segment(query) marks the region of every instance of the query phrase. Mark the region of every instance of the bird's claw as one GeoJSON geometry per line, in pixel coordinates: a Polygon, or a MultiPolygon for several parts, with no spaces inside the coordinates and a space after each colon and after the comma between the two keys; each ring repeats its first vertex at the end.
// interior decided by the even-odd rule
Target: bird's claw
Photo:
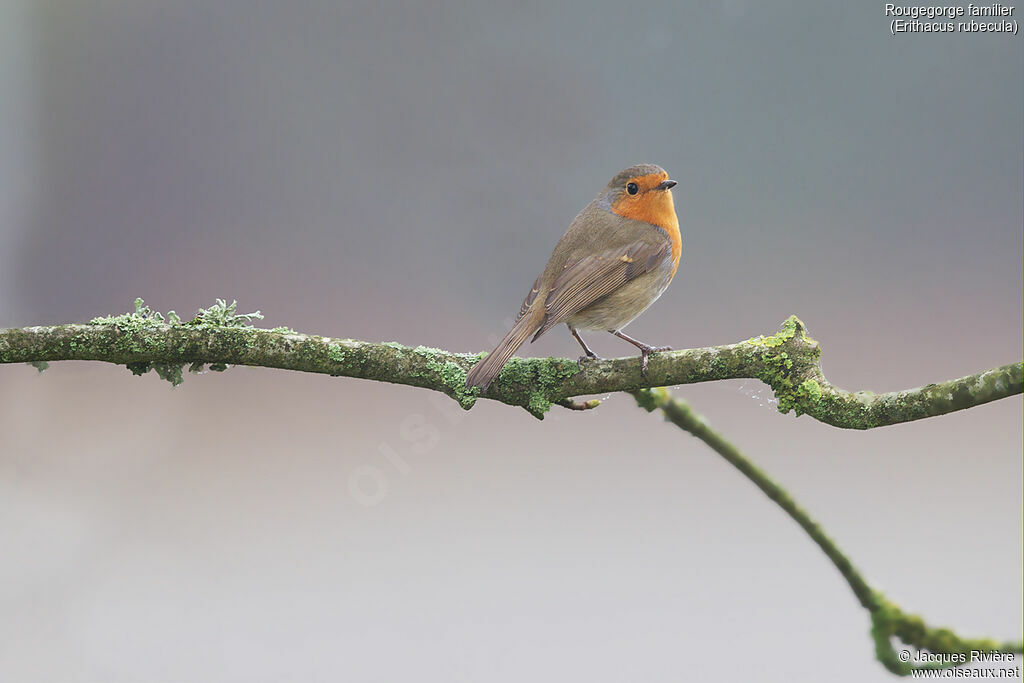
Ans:
{"type": "Polygon", "coordinates": [[[578,368],[582,370],[585,362],[590,361],[598,361],[603,360],[602,358],[593,353],[589,353],[579,357],[577,361],[578,368]]]}
{"type": "Polygon", "coordinates": [[[672,351],[671,347],[666,346],[660,347],[644,346],[646,347],[641,347],[641,356],[642,360],[641,371],[642,376],[646,377],[648,366],[648,359],[650,354],[665,351],[672,351]]]}

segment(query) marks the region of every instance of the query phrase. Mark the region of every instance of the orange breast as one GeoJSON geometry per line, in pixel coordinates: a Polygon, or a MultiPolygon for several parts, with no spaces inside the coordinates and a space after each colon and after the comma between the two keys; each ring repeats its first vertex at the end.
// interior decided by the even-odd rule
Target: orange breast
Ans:
{"type": "Polygon", "coordinates": [[[673,259],[673,277],[677,269],[681,255],[681,238],[678,221],[674,206],[671,190],[658,190],[653,188],[669,177],[664,174],[653,174],[635,179],[642,190],[636,195],[623,194],[621,198],[613,204],[612,210],[615,214],[654,225],[664,230],[670,239],[673,259]]]}

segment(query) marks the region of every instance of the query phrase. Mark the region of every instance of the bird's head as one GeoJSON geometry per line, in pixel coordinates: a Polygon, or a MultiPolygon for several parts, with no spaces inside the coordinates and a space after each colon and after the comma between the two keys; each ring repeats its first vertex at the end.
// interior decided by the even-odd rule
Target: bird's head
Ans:
{"type": "Polygon", "coordinates": [[[678,183],[670,179],[666,171],[657,165],[649,164],[641,164],[627,168],[616,175],[609,183],[599,197],[599,203],[613,213],[620,216],[649,223],[668,231],[678,231],[678,224],[671,189],[678,183]]]}

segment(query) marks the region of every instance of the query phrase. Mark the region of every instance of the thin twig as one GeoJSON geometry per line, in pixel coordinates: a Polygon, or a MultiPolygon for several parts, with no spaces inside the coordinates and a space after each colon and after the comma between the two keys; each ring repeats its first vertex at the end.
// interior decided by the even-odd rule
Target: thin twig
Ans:
{"type": "Polygon", "coordinates": [[[661,410],[666,419],[702,441],[737,469],[791,517],[821,549],[836,567],[859,601],[870,612],[877,657],[891,672],[906,676],[915,668],[945,668],[970,661],[970,651],[1012,653],[1024,653],[1024,643],[1019,641],[999,643],[990,639],[962,639],[949,629],[928,627],[920,617],[906,614],[869,585],[860,572],[814,519],[780,486],[743,455],[739,449],[710,427],[686,402],[674,397],[664,388],[639,390],[633,393],[639,405],[649,411],[661,410]],[[964,661],[949,660],[918,665],[902,660],[892,644],[894,634],[906,644],[932,652],[961,655],[964,661]]]}

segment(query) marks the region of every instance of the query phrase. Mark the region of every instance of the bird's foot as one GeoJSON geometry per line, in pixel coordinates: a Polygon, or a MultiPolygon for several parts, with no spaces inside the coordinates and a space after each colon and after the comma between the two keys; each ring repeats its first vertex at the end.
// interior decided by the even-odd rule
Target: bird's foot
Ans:
{"type": "Polygon", "coordinates": [[[671,350],[671,347],[666,346],[660,347],[654,347],[631,337],[620,330],[613,330],[609,332],[622,339],[632,344],[641,350],[642,362],[642,375],[646,377],[648,365],[648,356],[652,353],[671,350]]]}
{"type": "Polygon", "coordinates": [[[594,361],[600,361],[604,359],[591,352],[586,353],[586,354],[579,357],[577,363],[579,369],[582,370],[585,362],[594,361]]]}
{"type": "Polygon", "coordinates": [[[655,347],[644,344],[638,346],[641,350],[642,365],[641,368],[641,374],[646,377],[648,366],[648,359],[650,354],[655,353],[672,350],[670,346],[655,347]]]}

